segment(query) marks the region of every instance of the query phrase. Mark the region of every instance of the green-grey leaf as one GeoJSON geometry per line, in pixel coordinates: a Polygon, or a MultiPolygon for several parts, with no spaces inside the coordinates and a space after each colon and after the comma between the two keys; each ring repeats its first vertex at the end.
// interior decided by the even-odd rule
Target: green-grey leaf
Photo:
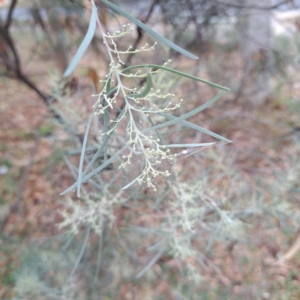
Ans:
{"type": "Polygon", "coordinates": [[[78,63],[86,51],[92,40],[94,36],[96,27],[97,13],[97,9],[95,5],[92,5],[92,11],[90,20],[88,30],[76,53],[66,71],[64,72],[63,77],[67,77],[71,75],[78,63]]]}
{"type": "Polygon", "coordinates": [[[178,52],[190,58],[194,59],[198,59],[198,57],[194,55],[180,47],[175,44],[157,33],[141,22],[117,6],[106,0],[101,0],[116,12],[122,15],[135,24],[140,27],[155,38],[166,45],[178,52]]]}
{"type": "MultiPolygon", "coordinates": [[[[84,182],[87,181],[95,175],[101,171],[116,159],[127,147],[128,146],[125,146],[118,151],[110,158],[104,162],[101,166],[98,167],[88,174],[82,177],[82,181],[84,182]]],[[[70,192],[75,188],[78,186],[79,182],[77,181],[71,186],[59,195],[64,195],[70,192]]]]}
{"type": "Polygon", "coordinates": [[[109,92],[110,90],[111,83],[112,77],[110,76],[107,82],[106,87],[106,92],[109,92]]]}
{"type": "Polygon", "coordinates": [[[86,147],[88,134],[90,128],[91,122],[93,118],[93,114],[89,119],[86,130],[83,142],[81,154],[79,166],[78,173],[78,180],[77,180],[79,183],[77,187],[77,195],[80,199],[80,191],[82,180],[82,172],[83,162],[84,160],[86,147]]]}
{"type": "Polygon", "coordinates": [[[175,118],[171,120],[157,125],[153,127],[151,127],[143,131],[144,132],[161,128],[179,123],[184,120],[200,112],[206,108],[210,105],[218,100],[222,97],[225,92],[226,91],[222,91],[213,98],[204,104],[189,112],[179,117],[173,117],[175,118]]]}
{"type": "MultiPolygon", "coordinates": [[[[104,116],[103,123],[104,121],[104,126],[103,128],[104,132],[107,132],[109,127],[109,109],[107,106],[104,111],[104,116]]],[[[109,95],[107,94],[111,92],[110,88],[111,84],[111,76],[110,76],[107,82],[106,88],[107,89],[105,90],[109,92],[105,95],[108,97],[109,95]]],[[[104,152],[104,160],[108,159],[107,158],[107,147],[105,147],[104,152]]],[[[104,104],[106,107],[107,103],[104,98],[104,104]]]]}
{"type": "MultiPolygon", "coordinates": [[[[92,166],[96,160],[97,160],[100,155],[105,149],[107,145],[107,143],[109,139],[113,133],[115,131],[113,131],[107,136],[106,134],[104,140],[100,147],[94,155],[93,157],[87,166],[84,172],[83,171],[83,175],[86,175],[88,171],[92,166]]],[[[116,121],[120,120],[123,116],[125,112],[125,110],[123,109],[116,120],[116,121]]],[[[116,125],[115,126],[116,128],[116,125]]]]}
{"type": "MultiPolygon", "coordinates": [[[[211,136],[220,140],[226,143],[231,143],[232,141],[219,135],[200,126],[184,120],[182,120],[178,122],[185,126],[195,130],[211,136]]],[[[158,114],[167,118],[171,120],[175,120],[177,118],[173,116],[168,114],[162,113],[158,113],[158,114]]]]}
{"type": "Polygon", "coordinates": [[[216,142],[212,142],[210,143],[203,143],[187,144],[173,144],[163,145],[164,147],[169,148],[185,148],[202,147],[206,147],[211,146],[216,144],[216,142]]]}
{"type": "Polygon", "coordinates": [[[128,188],[132,185],[140,178],[144,175],[142,174],[141,174],[138,176],[133,180],[121,189],[123,189],[123,190],[128,188]]]}
{"type": "Polygon", "coordinates": [[[159,259],[162,255],[163,253],[166,249],[167,248],[163,246],[159,251],[151,260],[135,277],[135,279],[139,279],[140,278],[155,264],[159,259]]]}
{"type": "MultiPolygon", "coordinates": [[[[87,180],[99,172],[111,163],[116,157],[116,155],[113,155],[110,159],[105,161],[103,164],[87,175],[88,176],[92,173],[94,174],[86,180],[86,175],[88,171],[99,157],[102,152],[105,152],[109,138],[110,138],[114,131],[113,131],[107,136],[106,134],[103,142],[89,163],[84,171],[81,176],[81,181],[79,182],[83,182],[87,180]]],[[[77,181],[77,182],[60,194],[62,195],[66,194],[70,192],[75,188],[78,186],[79,181],[77,181]]],[[[123,109],[116,120],[118,120],[124,116],[125,110],[123,109]]]]}
{"type": "Polygon", "coordinates": [[[162,69],[169,72],[194,80],[201,82],[213,87],[221,89],[227,91],[231,90],[230,89],[226,87],[219,85],[203,79],[185,73],[172,69],[163,66],[152,64],[146,64],[142,65],[137,65],[126,68],[122,70],[123,74],[125,72],[131,71],[129,70],[140,68],[138,69],[145,68],[157,68],[162,69]]]}
{"type": "MultiPolygon", "coordinates": [[[[104,124],[103,128],[104,132],[107,132],[109,127],[109,109],[107,106],[104,111],[104,116],[103,120],[104,124]]],[[[107,145],[104,149],[104,160],[108,159],[107,158],[107,145]]]]}
{"type": "Polygon", "coordinates": [[[152,83],[151,76],[148,72],[147,74],[147,79],[146,86],[142,92],[138,94],[135,94],[127,95],[131,98],[144,98],[150,91],[152,87],[152,83]]]}

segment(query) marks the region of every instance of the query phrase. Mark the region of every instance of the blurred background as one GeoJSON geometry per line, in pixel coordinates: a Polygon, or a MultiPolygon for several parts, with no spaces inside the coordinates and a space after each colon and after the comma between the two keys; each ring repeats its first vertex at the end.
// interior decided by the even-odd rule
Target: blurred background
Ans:
{"type": "MultiPolygon", "coordinates": [[[[109,61],[101,36],[97,33],[73,75],[62,81],[62,76],[87,31],[91,8],[89,0],[1,0],[0,5],[0,299],[256,299],[300,299],[300,117],[300,0],[185,0],[111,1],[165,37],[199,57],[195,62],[159,43],[155,50],[140,57],[128,54],[122,58],[126,65],[145,63],[162,64],[171,57],[173,68],[231,88],[220,100],[195,117],[191,121],[229,139],[233,143],[186,155],[173,169],[174,175],[157,195],[141,188],[126,195],[130,204],[117,206],[114,211],[114,228],[105,223],[100,238],[83,225],[77,236],[70,235],[65,229],[60,230],[57,225],[63,219],[59,211],[65,208],[68,197],[77,200],[73,195],[67,197],[58,195],[74,183],[87,121],[93,109],[94,99],[91,95],[100,91],[100,80],[107,74],[109,61]],[[157,255],[149,250],[161,234],[165,225],[163,217],[175,216],[181,209],[170,205],[166,197],[174,200],[197,199],[197,230],[188,236],[188,244],[196,250],[180,258],[168,248],[159,250],[157,255]],[[218,206],[222,213],[209,209],[203,210],[204,200],[218,206]],[[136,276],[143,269],[143,277],[136,276]]],[[[165,75],[161,80],[162,88],[172,89],[187,102],[183,109],[191,110],[209,100],[215,94],[212,89],[200,84],[165,75]]],[[[100,1],[95,1],[102,24],[109,33],[117,30],[128,21],[114,12],[100,1]]],[[[139,48],[147,42],[153,44],[155,40],[133,24],[133,33],[119,46],[139,48]]],[[[91,152],[98,144],[96,131],[90,138],[91,152]]],[[[184,230],[179,228],[175,233],[185,241],[184,230]]],[[[195,135],[192,140],[203,141],[205,136],[195,135]]],[[[111,176],[113,169],[105,171],[104,177],[111,176]]],[[[92,190],[93,194],[102,193],[101,189],[92,190]]]]}

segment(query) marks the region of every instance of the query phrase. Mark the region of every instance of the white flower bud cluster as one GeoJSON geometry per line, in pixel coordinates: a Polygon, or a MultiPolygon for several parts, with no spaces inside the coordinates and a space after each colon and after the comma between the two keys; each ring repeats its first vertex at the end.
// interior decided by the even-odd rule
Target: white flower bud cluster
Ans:
{"type": "Polygon", "coordinates": [[[191,240],[187,237],[186,236],[182,236],[180,237],[175,237],[171,240],[170,247],[170,254],[177,258],[179,258],[185,261],[189,258],[192,257],[196,256],[196,251],[192,248],[191,244],[191,240]]]}
{"type": "Polygon", "coordinates": [[[202,210],[195,198],[200,196],[195,193],[195,190],[191,188],[187,185],[183,183],[179,186],[173,185],[172,188],[173,191],[176,196],[176,200],[170,203],[170,210],[172,213],[172,218],[176,224],[178,229],[183,233],[187,233],[191,235],[196,234],[196,226],[197,220],[201,214],[202,210]]]}
{"type": "MultiPolygon", "coordinates": [[[[151,68],[151,65],[144,65],[148,69],[146,73],[139,70],[130,74],[126,71],[122,72],[122,68],[124,64],[121,58],[122,54],[145,52],[154,50],[156,43],[150,47],[147,43],[139,49],[134,49],[130,45],[126,51],[119,51],[114,39],[119,38],[124,36],[132,31],[130,24],[125,24],[122,29],[110,34],[111,33],[104,34],[103,38],[111,61],[109,65],[109,71],[105,79],[101,81],[105,84],[102,90],[97,96],[98,98],[94,106],[94,113],[97,115],[109,114],[110,122],[111,125],[103,135],[109,135],[121,124],[127,122],[126,131],[126,143],[130,153],[127,155],[123,155],[123,161],[118,168],[126,168],[131,164],[132,160],[135,155],[141,155],[143,163],[141,174],[136,181],[141,184],[144,183],[149,187],[156,189],[152,179],[158,176],[169,176],[170,172],[164,168],[163,161],[173,162],[175,156],[169,150],[164,148],[161,141],[150,136],[145,135],[140,127],[146,123],[151,126],[151,114],[164,113],[179,108],[183,100],[181,99],[178,104],[168,100],[173,98],[176,95],[172,93],[162,93],[160,89],[153,88],[152,76],[162,71],[162,68],[151,68]],[[144,87],[129,87],[123,84],[122,78],[135,79],[130,82],[136,83],[138,78],[148,78],[144,87]],[[123,103],[123,111],[121,117],[117,118],[112,118],[118,99],[123,103]],[[140,124],[137,120],[141,119],[150,120],[140,124]],[[162,105],[162,99],[165,101],[162,105]],[[140,115],[140,117],[135,116],[140,115]]],[[[165,67],[171,61],[169,60],[164,63],[162,67],[165,67]]]]}
{"type": "Polygon", "coordinates": [[[133,30],[130,23],[126,23],[128,24],[124,24],[121,28],[121,30],[118,30],[116,31],[112,34],[109,33],[109,32],[106,34],[104,34],[105,37],[110,39],[119,38],[120,38],[126,35],[127,34],[131,33],[133,30]]]}
{"type": "MultiPolygon", "coordinates": [[[[176,155],[171,153],[170,149],[166,149],[165,147],[160,144],[160,140],[156,139],[152,136],[148,136],[144,134],[136,127],[135,122],[131,120],[128,124],[127,129],[127,133],[129,137],[127,143],[128,147],[132,150],[131,154],[134,154],[143,155],[145,163],[143,170],[137,181],[140,184],[145,183],[147,186],[156,190],[156,188],[152,181],[156,177],[160,175],[166,177],[170,176],[169,170],[164,170],[162,167],[164,161],[174,161],[176,156],[176,155]]],[[[129,157],[125,155],[123,158],[127,160],[119,166],[122,168],[130,164],[131,155],[129,157]]]]}
{"type": "Polygon", "coordinates": [[[131,159],[133,154],[132,153],[131,151],[128,155],[124,155],[123,154],[122,159],[126,160],[124,162],[119,165],[119,169],[125,168],[127,166],[131,164],[131,159]]]}
{"type": "Polygon", "coordinates": [[[120,54],[131,54],[129,53],[135,54],[141,52],[145,52],[154,50],[156,45],[157,45],[157,41],[151,46],[147,45],[149,44],[147,43],[139,49],[135,49],[130,45],[127,49],[126,51],[121,51],[117,49],[117,46],[114,40],[116,38],[120,38],[132,32],[134,30],[131,28],[131,24],[127,23],[129,24],[124,24],[121,31],[119,30],[116,31],[112,34],[108,33],[104,35],[105,37],[109,39],[113,47],[114,48],[111,48],[107,45],[112,53],[116,54],[118,61],[124,64],[120,58],[120,54]]]}
{"type": "Polygon", "coordinates": [[[70,230],[73,234],[77,234],[82,226],[90,226],[100,237],[102,233],[104,225],[108,223],[112,224],[115,218],[113,207],[116,204],[120,202],[118,198],[110,199],[106,197],[102,197],[96,201],[86,198],[84,203],[77,201],[73,201],[70,199],[68,199],[68,204],[69,212],[65,210],[61,211],[64,221],[58,224],[59,229],[70,226],[70,230]]]}

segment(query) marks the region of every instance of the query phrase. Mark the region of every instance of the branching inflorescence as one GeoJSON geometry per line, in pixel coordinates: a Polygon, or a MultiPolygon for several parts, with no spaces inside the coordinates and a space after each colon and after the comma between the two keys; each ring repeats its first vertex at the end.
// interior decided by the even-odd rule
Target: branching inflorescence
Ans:
{"type": "MultiPolygon", "coordinates": [[[[194,76],[176,70],[168,67],[170,59],[162,65],[150,64],[133,65],[127,68],[122,59],[122,55],[133,54],[138,54],[155,50],[156,41],[152,46],[147,44],[135,50],[131,45],[124,51],[119,49],[116,40],[125,36],[132,32],[130,24],[123,25],[121,29],[112,33],[105,33],[98,16],[96,4],[91,0],[92,6],[92,12],[88,31],[65,73],[64,76],[68,76],[72,73],[94,36],[97,25],[100,31],[110,60],[108,73],[102,82],[104,86],[98,95],[93,95],[97,98],[94,108],[93,115],[89,120],[83,144],[78,172],[78,181],[61,194],[65,194],[77,188],[77,196],[80,197],[81,184],[89,180],[100,172],[107,166],[112,163],[121,155],[123,162],[119,164],[119,169],[126,169],[135,160],[142,164],[139,175],[122,188],[126,189],[135,183],[144,184],[156,191],[155,180],[157,176],[168,177],[170,173],[167,167],[176,159],[176,154],[172,153],[170,148],[195,148],[211,146],[215,143],[167,144],[158,130],[174,125],[182,125],[193,130],[209,135],[226,143],[231,141],[186,120],[200,112],[219,99],[229,89],[194,76]],[[155,87],[156,74],[164,71],[183,77],[203,83],[214,88],[223,90],[212,99],[191,111],[179,117],[176,117],[169,113],[181,107],[183,100],[174,101],[174,94],[155,87]],[[103,140],[102,144],[83,172],[84,154],[92,118],[96,116],[103,121],[103,129],[101,133],[103,140]],[[114,133],[118,141],[122,143],[122,147],[108,158],[107,151],[108,143],[114,133]],[[100,155],[104,156],[104,163],[88,173],[97,159],[100,155]],[[168,120],[157,124],[163,118],[168,120]]],[[[101,0],[108,6],[128,19],[163,43],[186,56],[193,59],[197,59],[197,57],[169,41],[107,0],[101,0]]]]}
{"type": "MultiPolygon", "coordinates": [[[[126,51],[119,51],[115,39],[120,38],[132,32],[130,24],[125,24],[121,31],[117,31],[112,34],[109,33],[105,34],[100,26],[105,46],[110,58],[109,70],[105,80],[100,81],[104,84],[103,90],[97,96],[98,100],[94,106],[94,111],[96,115],[104,115],[107,110],[114,109],[117,102],[118,97],[122,99],[123,105],[123,110],[120,118],[110,120],[111,127],[102,135],[108,135],[114,131],[122,121],[126,121],[126,146],[130,153],[122,156],[124,161],[118,168],[124,168],[131,163],[133,156],[142,156],[144,164],[141,174],[124,188],[127,188],[135,182],[142,183],[146,183],[148,187],[156,189],[152,179],[158,175],[169,176],[170,174],[168,170],[162,170],[159,167],[164,160],[174,160],[175,156],[159,137],[156,138],[148,134],[141,129],[140,119],[148,120],[149,124],[151,123],[150,114],[165,113],[179,108],[183,100],[181,99],[178,103],[174,104],[170,101],[162,107],[156,102],[165,99],[169,99],[176,95],[169,93],[163,94],[160,89],[154,90],[153,85],[152,76],[162,70],[160,69],[148,68],[147,72],[142,72],[140,69],[135,72],[130,72],[133,68],[124,68],[124,63],[121,58],[122,54],[146,52],[154,50],[156,43],[150,47],[147,43],[139,49],[133,49],[130,45],[126,51]],[[146,83],[144,87],[136,87],[136,83],[130,86],[124,84],[124,79],[131,79],[130,82],[135,82],[140,79],[146,79],[146,83]]],[[[162,66],[166,67],[170,60],[162,66]]]]}

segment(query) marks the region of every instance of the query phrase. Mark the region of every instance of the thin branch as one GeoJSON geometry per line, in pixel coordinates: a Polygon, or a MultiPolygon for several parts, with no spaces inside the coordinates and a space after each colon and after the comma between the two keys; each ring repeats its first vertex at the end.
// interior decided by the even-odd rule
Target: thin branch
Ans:
{"type": "Polygon", "coordinates": [[[8,46],[13,56],[14,60],[14,64],[16,69],[21,69],[21,66],[19,56],[16,49],[14,42],[10,35],[9,30],[4,27],[1,27],[0,25],[0,34],[2,37],[3,42],[8,46]]]}
{"type": "MultiPolygon", "coordinates": [[[[160,0],[153,0],[153,1],[149,9],[146,17],[141,21],[145,24],[148,22],[153,12],[156,5],[159,4],[160,0]]],[[[142,39],[143,37],[143,32],[141,28],[137,26],[137,30],[138,36],[133,46],[133,49],[136,49],[138,45],[142,39]]],[[[125,66],[129,66],[130,64],[130,62],[134,54],[135,53],[130,53],[128,56],[126,61],[125,66]]]]}
{"type": "MultiPolygon", "coordinates": [[[[204,48],[203,41],[202,33],[200,27],[201,25],[198,24],[197,19],[197,13],[194,9],[193,5],[190,0],[186,0],[186,4],[187,4],[189,11],[190,9],[191,18],[195,25],[196,30],[196,34],[194,39],[192,41],[193,43],[197,41],[200,45],[200,53],[203,53],[204,48]]],[[[187,49],[189,49],[188,47],[187,49]]]]}
{"type": "Polygon", "coordinates": [[[10,5],[9,10],[6,21],[4,27],[6,31],[8,31],[12,21],[13,12],[15,7],[16,7],[17,1],[18,0],[12,0],[11,4],[10,5]]]}
{"type": "Polygon", "coordinates": [[[23,72],[21,66],[21,61],[13,40],[8,30],[10,28],[2,27],[0,25],[0,34],[4,43],[8,46],[9,49],[12,54],[12,59],[9,59],[9,57],[1,57],[2,61],[6,67],[8,72],[6,73],[12,73],[8,76],[11,78],[14,78],[20,81],[26,85],[36,93],[44,102],[48,107],[53,116],[60,124],[64,125],[64,122],[62,118],[50,105],[50,104],[53,99],[48,95],[41,91],[23,72]]]}
{"type": "Polygon", "coordinates": [[[279,265],[283,266],[285,265],[299,252],[300,248],[300,235],[298,235],[295,242],[293,244],[286,253],[281,256],[275,263],[275,265],[279,265]]]}
{"type": "Polygon", "coordinates": [[[229,7],[241,9],[266,10],[272,10],[277,8],[281,6],[282,5],[286,4],[291,1],[287,0],[284,0],[284,1],[278,3],[270,6],[259,6],[255,5],[247,6],[249,5],[236,4],[228,2],[216,2],[220,5],[224,5],[229,7]]]}

